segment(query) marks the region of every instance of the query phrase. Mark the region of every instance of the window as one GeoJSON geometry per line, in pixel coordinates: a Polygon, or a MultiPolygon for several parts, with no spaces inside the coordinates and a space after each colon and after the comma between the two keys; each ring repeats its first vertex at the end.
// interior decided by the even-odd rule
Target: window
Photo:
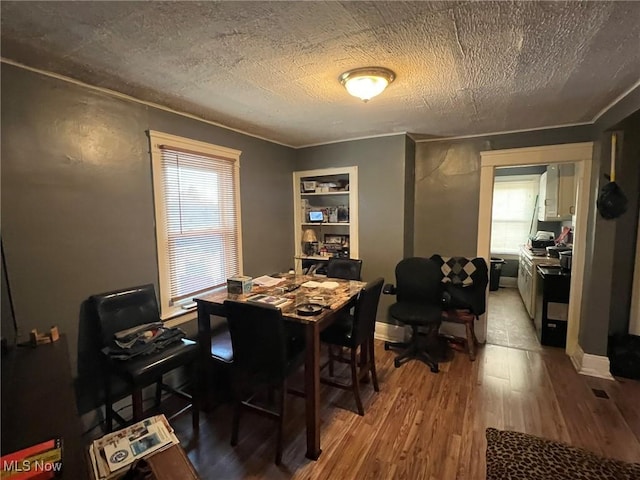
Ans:
{"type": "Polygon", "coordinates": [[[156,132],[150,130],[158,259],[161,317],[165,319],[184,313],[182,306],[192,302],[194,296],[224,285],[228,277],[242,273],[239,186],[239,151],[156,132]]]}
{"type": "Polygon", "coordinates": [[[492,212],[491,249],[491,253],[500,254],[518,254],[520,245],[525,243],[531,231],[539,185],[539,175],[521,175],[519,176],[511,176],[495,177],[492,212]]]}

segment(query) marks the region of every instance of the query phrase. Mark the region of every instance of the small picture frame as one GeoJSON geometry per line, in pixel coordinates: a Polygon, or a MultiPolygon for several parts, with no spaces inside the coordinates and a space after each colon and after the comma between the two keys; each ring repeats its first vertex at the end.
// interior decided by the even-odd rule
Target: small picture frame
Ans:
{"type": "Polygon", "coordinates": [[[349,242],[349,235],[326,234],[324,236],[324,243],[327,244],[338,245],[343,246],[348,244],[349,242]]]}
{"type": "Polygon", "coordinates": [[[316,192],[317,185],[317,181],[303,181],[301,184],[301,191],[304,193],[309,193],[316,192]]]}

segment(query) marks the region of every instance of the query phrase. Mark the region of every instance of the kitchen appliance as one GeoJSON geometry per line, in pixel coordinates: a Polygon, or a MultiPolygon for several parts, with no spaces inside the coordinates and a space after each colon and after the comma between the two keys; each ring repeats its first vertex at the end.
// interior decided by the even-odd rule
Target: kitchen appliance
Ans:
{"type": "Polygon", "coordinates": [[[556,245],[554,240],[540,240],[532,239],[531,242],[531,247],[534,249],[544,249],[548,247],[556,245]]]}
{"type": "Polygon", "coordinates": [[[567,271],[571,271],[572,263],[572,250],[568,250],[559,253],[560,265],[562,269],[567,271]]]}
{"type": "Polygon", "coordinates": [[[541,248],[543,249],[549,246],[554,246],[555,242],[554,240],[555,236],[554,232],[544,231],[538,231],[535,235],[530,238],[531,247],[535,249],[541,248]]]}
{"type": "Polygon", "coordinates": [[[560,253],[566,251],[571,251],[571,247],[556,245],[552,246],[550,246],[546,247],[546,252],[549,257],[558,258],[560,257],[560,253]]]}

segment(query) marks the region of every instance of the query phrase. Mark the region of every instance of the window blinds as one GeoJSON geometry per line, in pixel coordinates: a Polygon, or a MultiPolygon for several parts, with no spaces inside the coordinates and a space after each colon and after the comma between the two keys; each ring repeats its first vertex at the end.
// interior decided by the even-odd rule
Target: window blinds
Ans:
{"type": "Polygon", "coordinates": [[[166,213],[166,232],[170,282],[170,304],[188,299],[199,293],[224,285],[228,277],[239,274],[239,230],[237,210],[236,173],[234,160],[175,149],[167,146],[161,146],[162,175],[166,213]]]}
{"type": "Polygon", "coordinates": [[[538,192],[539,182],[537,178],[496,177],[494,188],[492,214],[491,253],[517,254],[520,246],[526,242],[529,235],[535,207],[536,196],[538,192]]]}

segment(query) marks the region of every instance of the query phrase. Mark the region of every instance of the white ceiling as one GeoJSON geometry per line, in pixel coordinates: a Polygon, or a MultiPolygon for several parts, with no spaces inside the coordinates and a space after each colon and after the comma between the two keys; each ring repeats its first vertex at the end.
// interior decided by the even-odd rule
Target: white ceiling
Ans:
{"type": "Polygon", "coordinates": [[[2,58],[159,104],[273,141],[295,147],[406,131],[417,139],[480,134],[592,122],[604,110],[639,83],[640,75],[640,3],[632,2],[102,2],[1,2],[2,58]],[[382,94],[366,104],[348,95],[337,79],[347,69],[374,65],[394,69],[398,79],[382,94]]]}

